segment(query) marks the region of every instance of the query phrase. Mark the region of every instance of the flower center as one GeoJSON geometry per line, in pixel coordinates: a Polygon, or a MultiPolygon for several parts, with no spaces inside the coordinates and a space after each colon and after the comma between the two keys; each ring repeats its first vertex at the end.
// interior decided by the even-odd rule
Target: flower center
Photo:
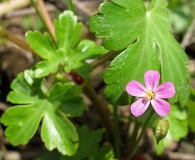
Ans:
{"type": "Polygon", "coordinates": [[[146,97],[148,100],[152,100],[155,96],[154,92],[150,91],[147,91],[146,93],[146,97]]]}

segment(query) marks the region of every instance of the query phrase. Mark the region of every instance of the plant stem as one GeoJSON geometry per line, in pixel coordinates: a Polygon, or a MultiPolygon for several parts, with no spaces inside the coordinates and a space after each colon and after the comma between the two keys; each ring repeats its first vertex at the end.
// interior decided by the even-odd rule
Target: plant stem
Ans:
{"type": "Polygon", "coordinates": [[[75,10],[74,6],[72,2],[72,0],[68,0],[68,9],[71,10],[75,15],[75,10]]]}
{"type": "Polygon", "coordinates": [[[114,143],[115,153],[115,157],[116,159],[120,159],[120,138],[119,127],[118,112],[118,107],[116,104],[114,107],[114,143]]]}
{"type": "Polygon", "coordinates": [[[132,144],[129,143],[129,145],[133,146],[135,145],[132,145],[133,142],[137,142],[135,141],[137,138],[139,129],[140,129],[141,124],[140,123],[136,121],[135,124],[133,131],[130,137],[129,138],[129,142],[132,142],[130,143],[132,144]]]}
{"type": "Polygon", "coordinates": [[[103,104],[103,100],[102,100],[88,81],[86,81],[84,91],[84,92],[90,99],[92,103],[93,101],[93,105],[95,109],[98,113],[103,123],[104,124],[107,131],[110,136],[111,140],[113,140],[114,134],[113,136],[114,130],[114,125],[110,118],[109,117],[108,113],[106,112],[107,108],[106,105],[103,104]]]}
{"type": "Polygon", "coordinates": [[[128,146],[129,154],[130,156],[133,151],[135,147],[137,142],[136,141],[138,134],[141,124],[139,122],[135,121],[134,123],[135,123],[132,134],[131,135],[128,139],[128,143],[129,141],[128,146]]]}
{"type": "Polygon", "coordinates": [[[112,51],[108,53],[103,56],[99,59],[93,62],[91,65],[93,69],[100,65],[101,64],[103,64],[108,60],[112,58],[116,55],[116,52],[114,51],[112,51]]]}
{"type": "Polygon", "coordinates": [[[40,13],[34,0],[30,0],[31,4],[34,8],[37,14],[43,23],[45,24],[44,20],[40,13]]]}
{"type": "Polygon", "coordinates": [[[154,113],[154,110],[151,110],[148,117],[147,118],[145,122],[142,127],[141,133],[139,134],[138,138],[134,140],[135,142],[134,144],[133,142],[133,147],[130,147],[131,151],[130,149],[128,156],[129,155],[128,157],[131,159],[135,153],[136,150],[139,144],[139,143],[143,136],[146,130],[148,123],[149,122],[151,118],[154,113]]]}
{"type": "Polygon", "coordinates": [[[31,52],[32,54],[37,55],[37,53],[33,50],[32,50],[28,44],[26,42],[19,38],[15,36],[11,33],[5,29],[0,26],[0,35],[6,38],[11,41],[18,46],[19,46],[19,47],[31,52]]]}
{"type": "Polygon", "coordinates": [[[31,0],[31,2],[37,13],[45,25],[48,31],[52,37],[53,40],[56,44],[56,40],[54,27],[50,17],[47,11],[44,3],[43,0],[37,0],[37,6],[35,4],[33,0],[31,0]],[[38,6],[38,8],[36,7],[38,6]],[[39,10],[37,9],[39,8],[39,10]]]}

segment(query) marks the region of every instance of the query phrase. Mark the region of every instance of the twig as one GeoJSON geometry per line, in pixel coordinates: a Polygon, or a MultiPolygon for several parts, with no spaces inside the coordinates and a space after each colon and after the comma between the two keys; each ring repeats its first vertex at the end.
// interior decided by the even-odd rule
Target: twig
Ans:
{"type": "Polygon", "coordinates": [[[19,47],[31,52],[32,54],[37,55],[37,53],[33,50],[32,50],[28,44],[23,40],[15,36],[11,33],[5,29],[0,26],[0,35],[6,38],[14,43],[19,46],[19,47]]]}
{"type": "Polygon", "coordinates": [[[44,3],[43,0],[37,0],[37,4],[38,4],[39,11],[41,15],[48,30],[54,41],[55,43],[56,41],[55,32],[53,24],[49,15],[47,11],[44,3]]]}
{"type": "Polygon", "coordinates": [[[0,4],[0,16],[1,16],[14,10],[28,6],[30,4],[30,0],[16,0],[18,1],[14,0],[12,0],[7,2],[1,3],[0,4]]]}
{"type": "Polygon", "coordinates": [[[195,28],[195,18],[194,18],[188,30],[183,39],[181,43],[181,45],[184,49],[189,45],[190,39],[192,35],[195,28]]]}

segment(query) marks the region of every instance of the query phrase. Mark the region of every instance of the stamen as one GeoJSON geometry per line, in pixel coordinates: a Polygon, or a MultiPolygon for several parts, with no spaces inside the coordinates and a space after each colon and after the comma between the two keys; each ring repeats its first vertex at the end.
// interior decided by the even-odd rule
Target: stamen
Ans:
{"type": "Polygon", "coordinates": [[[155,96],[154,92],[151,91],[147,91],[146,94],[146,98],[149,100],[153,99],[155,96]]]}

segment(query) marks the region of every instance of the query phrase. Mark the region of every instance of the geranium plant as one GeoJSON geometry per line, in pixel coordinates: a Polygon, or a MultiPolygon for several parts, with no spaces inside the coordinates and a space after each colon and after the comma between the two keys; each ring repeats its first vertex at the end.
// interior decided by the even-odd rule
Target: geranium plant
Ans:
{"type": "MultiPolygon", "coordinates": [[[[48,25],[47,21],[42,17],[47,27],[49,32],[42,33],[39,31],[28,31],[26,34],[26,40],[30,48],[28,49],[36,54],[42,59],[29,69],[19,74],[11,84],[11,90],[7,97],[7,101],[14,105],[7,109],[1,118],[1,123],[6,126],[5,133],[6,138],[12,145],[27,144],[39,128],[41,138],[48,152],[48,156],[42,156],[41,159],[49,159],[55,153],[57,159],[122,159],[125,157],[131,158],[136,154],[136,150],[147,128],[153,128],[154,132],[154,143],[158,154],[162,153],[165,147],[170,144],[173,140],[178,141],[188,133],[188,125],[186,107],[190,91],[189,78],[187,66],[188,64],[188,59],[184,51],[172,34],[170,24],[168,18],[167,0],[151,0],[150,5],[146,7],[144,0],[112,0],[109,2],[103,2],[100,6],[97,14],[93,15],[89,21],[89,25],[90,31],[103,41],[102,45],[97,45],[94,41],[81,38],[83,25],[77,18],[73,11],[67,10],[61,13],[58,18],[54,22],[52,27],[48,25]],[[84,93],[89,98],[103,125],[99,128],[90,130],[86,123],[77,123],[75,117],[84,116],[83,112],[90,112],[83,98],[84,93]],[[102,71],[103,77],[106,87],[104,91],[105,99],[101,97],[92,84],[94,80],[90,73],[95,67],[108,64],[102,71]],[[127,136],[123,137],[119,124],[121,120],[119,116],[118,109],[124,106],[128,106],[129,115],[125,117],[125,123],[126,127],[123,131],[127,136]],[[103,138],[102,134],[107,134],[107,138],[103,138]],[[51,76],[52,80],[48,81],[47,77],[51,76]],[[121,140],[125,138],[125,143],[121,140]],[[124,151],[120,149],[123,146],[124,151]]],[[[41,16],[36,3],[31,1],[39,14],[41,16]]],[[[92,118],[87,120],[89,123],[96,120],[92,118]]],[[[73,3],[69,9],[73,9],[73,3]]]]}

